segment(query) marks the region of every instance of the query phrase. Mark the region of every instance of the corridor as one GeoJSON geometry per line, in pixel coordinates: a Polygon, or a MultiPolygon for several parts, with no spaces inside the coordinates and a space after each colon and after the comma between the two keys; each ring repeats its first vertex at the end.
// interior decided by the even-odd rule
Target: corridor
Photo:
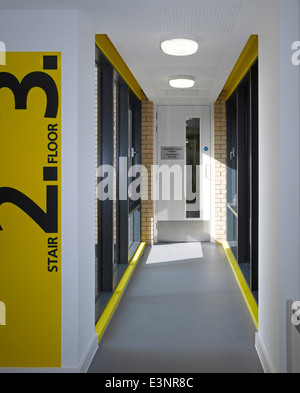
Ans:
{"type": "Polygon", "coordinates": [[[199,373],[201,382],[204,373],[300,373],[300,341],[298,312],[300,290],[300,0],[0,0],[0,212],[0,373],[94,373],[101,374],[136,373],[166,374],[199,373]]]}
{"type": "Polygon", "coordinates": [[[263,373],[254,345],[256,329],[231,270],[222,247],[209,243],[179,243],[177,244],[160,244],[147,248],[132,277],[117,309],[101,341],[97,352],[89,369],[90,373],[263,373]]]}

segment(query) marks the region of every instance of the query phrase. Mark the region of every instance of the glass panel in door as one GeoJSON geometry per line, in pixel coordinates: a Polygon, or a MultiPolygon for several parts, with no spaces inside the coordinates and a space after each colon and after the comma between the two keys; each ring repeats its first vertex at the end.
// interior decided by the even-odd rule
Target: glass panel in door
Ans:
{"type": "Polygon", "coordinates": [[[186,218],[200,218],[200,176],[199,172],[200,160],[200,118],[186,118],[186,164],[187,168],[186,173],[186,182],[187,198],[186,202],[187,206],[186,211],[186,218]]]}

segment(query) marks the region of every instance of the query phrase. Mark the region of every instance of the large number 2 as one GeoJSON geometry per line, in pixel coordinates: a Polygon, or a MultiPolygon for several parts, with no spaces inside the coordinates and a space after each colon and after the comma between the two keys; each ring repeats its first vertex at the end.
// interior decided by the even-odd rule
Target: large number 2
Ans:
{"type": "MultiPolygon", "coordinates": [[[[5,203],[9,203],[13,204],[18,207],[23,211],[43,229],[45,233],[57,233],[58,229],[57,215],[58,209],[58,186],[47,186],[47,211],[46,213],[37,205],[30,199],[25,195],[19,191],[15,189],[4,187],[0,188],[0,205],[5,203]]],[[[2,230],[1,226],[0,230],[2,230]]]]}
{"type": "MultiPolygon", "coordinates": [[[[53,79],[48,74],[41,72],[34,72],[29,74],[19,83],[18,79],[13,75],[3,71],[0,75],[0,89],[5,87],[10,89],[13,93],[15,98],[15,110],[27,109],[27,98],[30,90],[35,87],[43,89],[47,97],[47,105],[45,114],[45,118],[56,118],[59,104],[59,99],[57,87],[53,79]]],[[[6,187],[0,188],[0,206],[5,203],[12,203],[23,211],[40,226],[45,233],[57,233],[58,229],[58,186],[47,186],[47,211],[45,212],[29,198],[18,190],[6,187]]],[[[3,230],[1,226],[0,224],[0,230],[3,230]]]]}

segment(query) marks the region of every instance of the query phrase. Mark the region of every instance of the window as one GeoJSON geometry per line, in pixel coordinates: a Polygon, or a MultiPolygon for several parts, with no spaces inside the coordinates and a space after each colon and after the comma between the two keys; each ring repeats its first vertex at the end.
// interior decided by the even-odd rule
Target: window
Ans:
{"type": "Polygon", "coordinates": [[[227,102],[227,236],[228,242],[244,276],[252,292],[257,300],[258,280],[258,61],[256,61],[227,102]]]}
{"type": "MultiPolygon", "coordinates": [[[[118,266],[119,260],[119,202],[119,189],[117,180],[119,175],[119,125],[118,123],[119,119],[118,106],[119,102],[118,97],[118,85],[116,79],[114,79],[113,86],[113,150],[112,148],[113,158],[114,177],[113,180],[113,193],[114,197],[113,202],[113,252],[114,270],[116,270],[118,266]]],[[[114,78],[116,78],[116,73],[114,73],[114,78]]]]}
{"type": "Polygon", "coordinates": [[[140,242],[140,200],[132,200],[128,194],[128,170],[130,165],[136,165],[140,163],[141,103],[111,64],[96,46],[95,84],[96,94],[95,117],[96,130],[95,137],[96,194],[95,209],[96,213],[95,222],[95,271],[96,275],[95,286],[96,304],[95,311],[96,321],[99,319],[110,297],[123,275],[132,256],[140,242]],[[104,198],[99,198],[98,191],[100,189],[99,184],[105,184],[104,198]],[[102,171],[98,170],[100,166],[102,171]]]}
{"type": "Polygon", "coordinates": [[[100,296],[101,290],[101,272],[100,268],[101,262],[100,263],[101,253],[101,218],[100,203],[98,197],[98,168],[101,164],[101,144],[100,119],[101,114],[100,111],[100,96],[99,91],[101,91],[101,70],[99,66],[95,63],[95,297],[97,302],[100,296]]]}
{"type": "MultiPolygon", "coordinates": [[[[137,100],[133,94],[130,94],[129,108],[128,113],[128,169],[141,164],[141,138],[140,134],[141,124],[141,108],[139,100],[137,100]]],[[[129,205],[128,209],[129,219],[128,223],[129,231],[129,239],[128,244],[129,260],[131,260],[141,241],[141,199],[129,194],[129,205]]],[[[129,180],[138,184],[141,178],[141,173],[137,173],[136,178],[135,176],[129,180]]],[[[136,192],[138,196],[141,191],[141,183],[136,188],[136,192]]]]}
{"type": "Polygon", "coordinates": [[[187,205],[186,218],[200,218],[200,179],[198,170],[200,163],[200,118],[187,118],[186,121],[186,156],[187,174],[186,178],[187,200],[187,205]]]}
{"type": "Polygon", "coordinates": [[[233,94],[227,103],[227,240],[237,261],[238,259],[238,235],[237,230],[238,226],[237,199],[237,156],[238,152],[237,145],[237,99],[236,94],[233,94]]]}

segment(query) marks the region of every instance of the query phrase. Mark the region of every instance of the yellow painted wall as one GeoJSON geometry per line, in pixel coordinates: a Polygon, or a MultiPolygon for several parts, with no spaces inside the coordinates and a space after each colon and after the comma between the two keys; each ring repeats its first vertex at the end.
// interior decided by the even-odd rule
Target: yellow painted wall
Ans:
{"type": "Polygon", "coordinates": [[[0,66],[0,226],[0,301],[4,303],[6,308],[6,325],[0,327],[0,367],[61,367],[61,361],[61,133],[61,66],[60,53],[6,53],[6,65],[0,66]],[[55,67],[55,57],[57,61],[57,69],[43,69],[55,67]],[[46,170],[46,176],[44,181],[44,168],[51,168],[46,170]],[[55,203],[56,199],[58,204],[56,209],[55,203]],[[48,191],[52,190],[53,196],[48,191]]]}

